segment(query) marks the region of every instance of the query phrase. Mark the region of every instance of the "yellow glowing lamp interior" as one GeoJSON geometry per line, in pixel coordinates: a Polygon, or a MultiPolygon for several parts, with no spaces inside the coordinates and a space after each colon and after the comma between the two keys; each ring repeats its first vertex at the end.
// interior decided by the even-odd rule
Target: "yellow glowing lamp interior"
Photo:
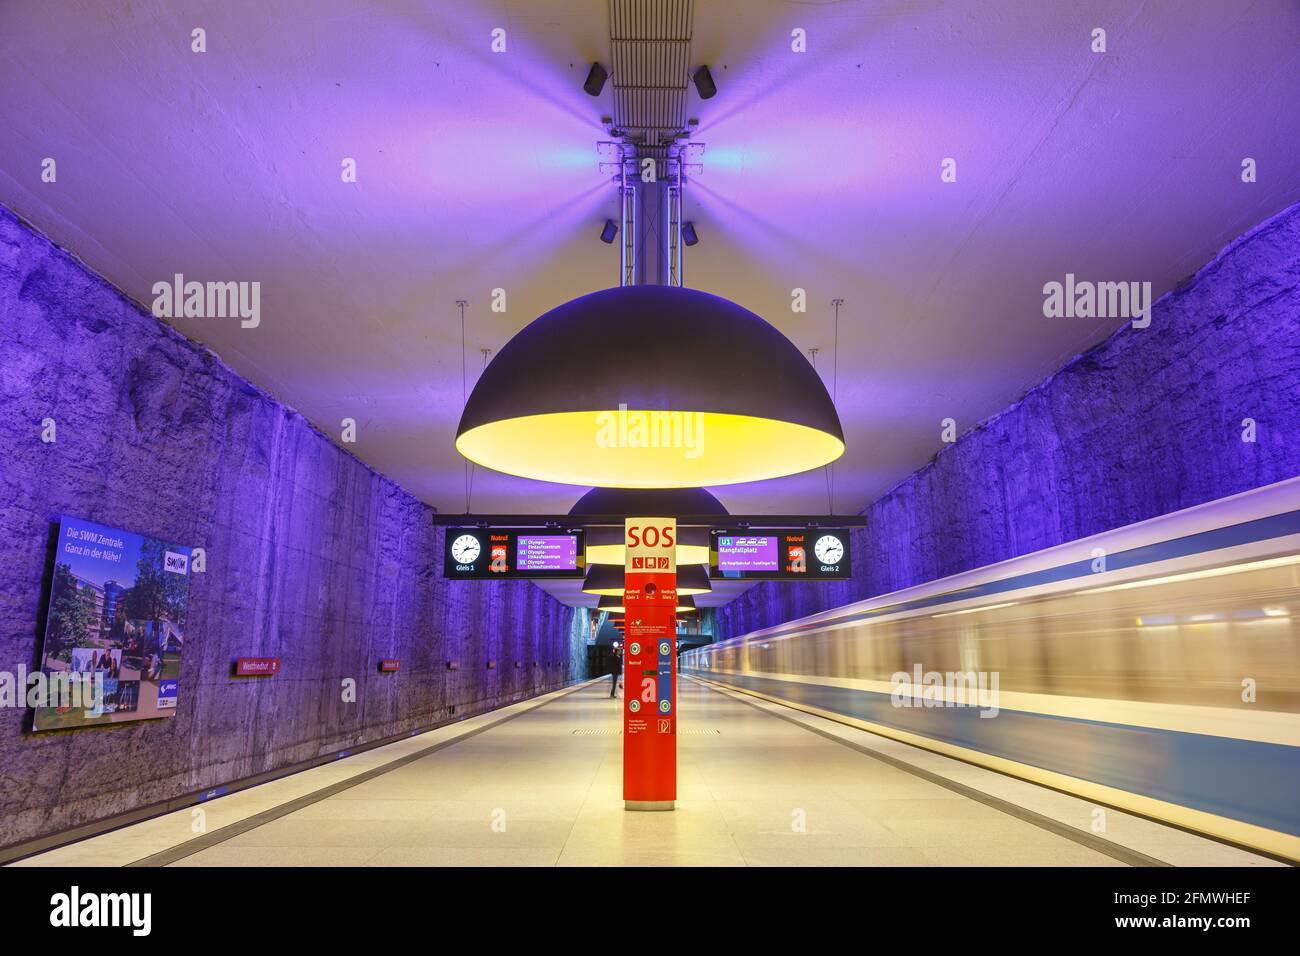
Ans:
{"type": "MultiPolygon", "coordinates": [[[[603,544],[585,546],[586,563],[590,565],[595,564],[625,566],[625,550],[623,544],[603,544]]],[[[708,545],[677,544],[676,548],[676,565],[708,565],[710,557],[708,545]]],[[[698,593],[693,591],[685,591],[681,593],[698,593]]]]}
{"type": "Polygon", "coordinates": [[[505,473],[543,481],[617,488],[659,488],[698,487],[763,480],[815,469],[839,458],[845,447],[841,438],[808,426],[774,419],[722,413],[619,410],[600,412],[559,412],[493,421],[467,430],[456,439],[457,450],[472,462],[505,473]]]}

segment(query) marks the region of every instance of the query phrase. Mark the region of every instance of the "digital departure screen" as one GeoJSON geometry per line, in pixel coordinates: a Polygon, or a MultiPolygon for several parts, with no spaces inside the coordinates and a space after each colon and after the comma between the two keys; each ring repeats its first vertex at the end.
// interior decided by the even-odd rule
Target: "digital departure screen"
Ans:
{"type": "Polygon", "coordinates": [[[582,530],[553,531],[545,529],[479,528],[446,528],[444,552],[444,576],[448,579],[483,580],[492,579],[583,578],[585,571],[585,556],[582,530]]]}
{"type": "Polygon", "coordinates": [[[517,563],[519,571],[572,571],[577,569],[578,537],[577,533],[545,535],[521,534],[516,538],[517,563]]]}
{"type": "Polygon", "coordinates": [[[850,538],[846,529],[713,529],[711,533],[710,576],[723,579],[766,580],[843,580],[851,578],[850,538]]]}

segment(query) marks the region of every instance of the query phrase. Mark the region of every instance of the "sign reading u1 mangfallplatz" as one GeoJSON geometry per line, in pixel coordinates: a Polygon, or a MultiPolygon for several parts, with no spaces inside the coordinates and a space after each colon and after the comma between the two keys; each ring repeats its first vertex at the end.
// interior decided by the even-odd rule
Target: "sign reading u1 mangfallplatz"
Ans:
{"type": "Polygon", "coordinates": [[[190,578],[191,548],[64,515],[60,523],[40,667],[45,688],[44,706],[35,707],[34,730],[52,730],[173,716],[177,703],[190,578]]]}
{"type": "Polygon", "coordinates": [[[844,529],[714,529],[711,534],[710,578],[757,580],[845,580],[851,578],[850,534],[844,529]]]}
{"type": "Polygon", "coordinates": [[[448,579],[483,580],[499,579],[582,578],[586,569],[583,531],[546,528],[468,528],[446,528],[444,548],[444,576],[448,579]]]}

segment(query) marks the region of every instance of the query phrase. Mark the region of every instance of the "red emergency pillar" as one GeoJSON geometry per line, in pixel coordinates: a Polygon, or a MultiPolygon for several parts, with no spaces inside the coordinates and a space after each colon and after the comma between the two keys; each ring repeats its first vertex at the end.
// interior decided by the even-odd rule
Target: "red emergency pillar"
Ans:
{"type": "Polygon", "coordinates": [[[624,797],[626,810],[673,810],[676,796],[676,564],[676,518],[627,518],[625,523],[624,740],[624,797]]]}

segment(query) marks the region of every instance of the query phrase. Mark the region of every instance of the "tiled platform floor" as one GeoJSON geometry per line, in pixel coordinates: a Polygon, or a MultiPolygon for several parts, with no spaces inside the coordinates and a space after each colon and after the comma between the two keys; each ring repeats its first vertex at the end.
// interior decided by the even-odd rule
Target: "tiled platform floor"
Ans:
{"type": "MultiPolygon", "coordinates": [[[[688,680],[680,686],[679,795],[674,813],[626,812],[621,799],[620,703],[609,699],[607,682],[597,682],[398,768],[175,860],[173,866],[357,865],[1017,865],[1118,866],[1124,861],[847,747],[740,699],[688,680]]],[[[104,862],[103,857],[80,860],[77,844],[24,862],[72,865],[104,862]]],[[[110,835],[121,846],[130,828],[110,835]]],[[[153,842],[137,858],[159,851],[153,842]]]]}

